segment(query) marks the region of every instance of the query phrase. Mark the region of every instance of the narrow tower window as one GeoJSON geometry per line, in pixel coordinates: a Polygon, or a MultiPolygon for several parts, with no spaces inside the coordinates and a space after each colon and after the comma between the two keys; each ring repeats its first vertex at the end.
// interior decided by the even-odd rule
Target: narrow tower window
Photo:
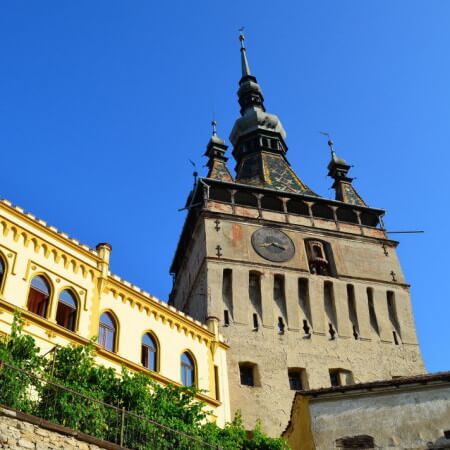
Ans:
{"type": "Polygon", "coordinates": [[[32,280],[28,296],[28,303],[27,303],[29,311],[43,317],[46,317],[50,296],[50,288],[48,283],[43,276],[37,276],[32,280]]]}
{"type": "Polygon", "coordinates": [[[279,317],[278,320],[278,333],[280,334],[284,334],[285,330],[285,325],[282,317],[279,317]]]}
{"type": "Polygon", "coordinates": [[[396,305],[395,295],[393,291],[387,291],[386,295],[387,299],[387,304],[389,317],[391,324],[393,328],[393,333],[394,343],[399,346],[400,329],[397,312],[396,305]]]}
{"type": "Polygon", "coordinates": [[[331,341],[335,339],[337,331],[337,325],[335,305],[334,299],[333,286],[331,282],[327,281],[324,284],[324,304],[326,316],[328,323],[328,329],[331,341]]]}
{"type": "Polygon", "coordinates": [[[59,295],[57,311],[56,318],[57,324],[69,330],[74,331],[75,329],[77,314],[77,301],[74,295],[71,291],[66,289],[59,295]]]}
{"type": "Polygon", "coordinates": [[[284,333],[285,324],[286,318],[286,309],[285,286],[285,276],[277,274],[274,277],[273,294],[274,302],[279,314],[278,323],[278,329],[280,334],[284,333]]]}
{"type": "Polygon", "coordinates": [[[310,335],[311,330],[310,329],[310,324],[312,323],[311,318],[311,312],[309,294],[309,284],[308,279],[304,278],[299,278],[298,283],[298,288],[299,304],[301,312],[301,316],[303,317],[303,328],[306,335],[310,335]]]}
{"type": "Polygon", "coordinates": [[[367,291],[368,307],[369,313],[369,317],[371,326],[374,332],[378,335],[380,334],[374,303],[373,289],[369,287],[368,286],[367,291]]]}
{"type": "Polygon", "coordinates": [[[259,327],[258,316],[256,313],[253,313],[253,330],[256,331],[257,331],[259,327]]]}
{"type": "Polygon", "coordinates": [[[307,320],[303,320],[303,328],[305,335],[306,336],[310,337],[311,333],[311,330],[308,324],[307,320]]]}
{"type": "Polygon", "coordinates": [[[353,335],[355,339],[359,339],[359,327],[356,309],[356,304],[354,286],[348,283],[347,288],[347,297],[349,314],[349,318],[352,325],[353,335]]]}
{"type": "Polygon", "coordinates": [[[259,320],[262,316],[261,295],[261,275],[257,272],[251,271],[249,274],[249,296],[253,311],[252,318],[253,316],[253,329],[257,331],[258,327],[259,320]]]}
{"type": "Polygon", "coordinates": [[[230,322],[230,316],[232,316],[233,308],[233,300],[232,277],[232,269],[223,269],[222,291],[222,295],[224,306],[224,318],[225,326],[229,326],[230,322]]]}

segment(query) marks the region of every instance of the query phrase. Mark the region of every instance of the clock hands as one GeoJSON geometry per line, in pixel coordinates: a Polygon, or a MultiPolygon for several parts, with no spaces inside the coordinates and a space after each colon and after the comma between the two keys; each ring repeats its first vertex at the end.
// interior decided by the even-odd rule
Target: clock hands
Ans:
{"type": "Polygon", "coordinates": [[[276,242],[272,242],[268,243],[260,244],[261,247],[268,247],[273,246],[282,250],[286,250],[286,247],[276,242]]]}

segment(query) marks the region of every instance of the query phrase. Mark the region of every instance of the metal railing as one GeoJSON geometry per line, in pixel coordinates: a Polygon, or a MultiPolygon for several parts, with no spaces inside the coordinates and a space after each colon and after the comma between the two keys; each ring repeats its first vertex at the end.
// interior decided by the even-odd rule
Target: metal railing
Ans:
{"type": "Polygon", "coordinates": [[[212,445],[196,437],[164,425],[134,413],[107,403],[30,373],[26,370],[18,368],[0,360],[0,404],[22,412],[30,414],[54,423],[118,445],[124,448],[140,450],[170,450],[174,449],[185,450],[221,450],[216,446],[212,445]]]}

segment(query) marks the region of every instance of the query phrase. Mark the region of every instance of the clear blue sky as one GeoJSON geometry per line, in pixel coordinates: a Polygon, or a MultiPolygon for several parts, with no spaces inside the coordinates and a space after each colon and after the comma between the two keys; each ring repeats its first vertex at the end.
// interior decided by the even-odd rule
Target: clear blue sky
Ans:
{"type": "Polygon", "coordinates": [[[329,154],[321,129],[332,133],[338,153],[356,166],[351,170],[358,190],[371,206],[387,209],[386,228],[393,230],[424,229],[426,234],[401,236],[399,251],[407,279],[411,283],[416,322],[426,365],[430,371],[450,369],[449,300],[448,185],[450,110],[450,2],[445,0],[339,0],[224,2],[198,1],[35,1],[3,0],[0,4],[0,134],[1,173],[0,194],[92,247],[105,240],[113,244],[112,271],[165,300],[172,284],[168,272],[185,214],[176,210],[183,206],[192,182],[190,158],[201,167],[214,111],[220,135],[227,138],[238,113],[236,93],[240,71],[237,29],[245,24],[250,64],[263,89],[268,110],[279,115],[287,131],[288,157],[297,172],[314,191],[331,198],[326,170],[329,154]]]}

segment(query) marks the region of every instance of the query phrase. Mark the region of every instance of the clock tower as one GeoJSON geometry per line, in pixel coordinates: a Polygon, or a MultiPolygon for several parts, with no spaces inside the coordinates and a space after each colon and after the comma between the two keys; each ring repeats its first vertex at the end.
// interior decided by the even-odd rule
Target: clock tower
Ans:
{"type": "Polygon", "coordinates": [[[396,253],[397,242],[390,240],[382,223],[383,210],[369,207],[356,191],[348,174],[350,165],[336,154],[330,140],[331,157],[328,169],[336,195],[334,199],[323,198],[310,189],[296,174],[287,160],[286,133],[278,117],[266,111],[262,90],[249,66],[243,35],[240,35],[242,72],[238,93],[240,115],[231,131],[232,155],[236,163],[234,177],[227,167],[227,144],[218,137],[214,122],[212,136],[206,148],[208,174],[197,180],[187,200],[187,216],[171,268],[174,281],[169,303],[219,330],[230,346],[228,354],[229,389],[232,412],[241,411],[246,425],[250,428],[259,418],[268,434],[279,435],[288,423],[293,396],[296,390],[343,385],[423,373],[424,369],[416,337],[408,285],[404,278],[396,253]]]}

